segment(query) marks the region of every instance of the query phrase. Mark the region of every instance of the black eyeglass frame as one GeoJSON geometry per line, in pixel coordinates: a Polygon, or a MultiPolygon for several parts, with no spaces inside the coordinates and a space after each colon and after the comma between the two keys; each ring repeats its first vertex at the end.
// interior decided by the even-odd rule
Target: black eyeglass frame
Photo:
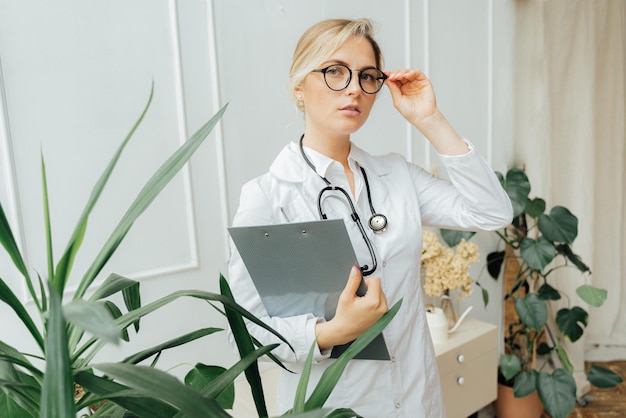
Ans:
{"type": "Polygon", "coordinates": [[[380,85],[377,90],[373,92],[369,92],[364,89],[361,83],[361,76],[358,77],[359,86],[364,93],[369,94],[377,94],[381,90],[383,86],[385,81],[388,77],[383,71],[374,66],[361,69],[352,69],[345,65],[344,64],[336,63],[320,69],[315,69],[310,72],[322,73],[324,77],[324,80],[328,88],[334,91],[341,91],[347,88],[350,84],[352,77],[353,72],[357,72],[361,73],[365,71],[373,69],[378,71],[383,76],[376,79],[379,80],[382,78],[382,82],[380,82],[380,85]],[[337,89],[332,88],[328,83],[326,75],[328,68],[339,66],[348,69],[349,75],[344,87],[337,89]]]}

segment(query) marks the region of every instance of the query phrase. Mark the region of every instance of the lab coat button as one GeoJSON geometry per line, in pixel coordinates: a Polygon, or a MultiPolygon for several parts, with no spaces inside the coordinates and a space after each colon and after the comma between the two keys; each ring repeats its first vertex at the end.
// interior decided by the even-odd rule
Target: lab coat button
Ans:
{"type": "Polygon", "coordinates": [[[383,267],[386,267],[387,266],[387,262],[385,261],[383,261],[383,267]]]}
{"type": "Polygon", "coordinates": [[[401,405],[400,402],[396,402],[395,407],[397,408],[395,409],[399,409],[401,405]]]}
{"type": "Polygon", "coordinates": [[[396,360],[395,356],[393,356],[392,355],[391,360],[394,364],[396,361],[396,360]]]}

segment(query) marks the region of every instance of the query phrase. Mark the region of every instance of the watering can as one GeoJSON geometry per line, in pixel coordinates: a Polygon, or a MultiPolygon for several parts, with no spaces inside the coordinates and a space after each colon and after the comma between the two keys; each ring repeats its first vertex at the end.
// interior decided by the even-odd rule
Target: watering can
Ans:
{"type": "Polygon", "coordinates": [[[433,343],[434,345],[445,344],[448,340],[448,335],[456,331],[473,307],[469,306],[461,315],[454,325],[451,326],[444,312],[441,308],[428,304],[426,307],[426,313],[427,321],[433,343]]]}

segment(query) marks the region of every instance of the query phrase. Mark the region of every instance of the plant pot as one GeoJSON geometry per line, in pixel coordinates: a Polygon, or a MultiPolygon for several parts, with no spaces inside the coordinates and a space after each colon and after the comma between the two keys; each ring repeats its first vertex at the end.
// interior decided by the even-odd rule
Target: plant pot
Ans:
{"type": "Polygon", "coordinates": [[[514,396],[512,387],[511,387],[498,383],[498,396],[494,404],[495,413],[497,418],[540,418],[544,409],[540,399],[536,391],[525,397],[521,398],[517,398],[514,396]]]}

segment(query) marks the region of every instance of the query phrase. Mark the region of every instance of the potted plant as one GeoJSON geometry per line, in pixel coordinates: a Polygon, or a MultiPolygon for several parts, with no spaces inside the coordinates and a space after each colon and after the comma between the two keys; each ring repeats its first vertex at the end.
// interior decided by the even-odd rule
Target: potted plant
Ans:
{"type": "MultiPolygon", "coordinates": [[[[0,416],[4,418],[73,417],[78,413],[99,416],[152,417],[228,417],[234,401],[234,379],[243,372],[249,381],[259,416],[267,416],[257,359],[264,355],[270,356],[276,345],[262,346],[249,335],[244,324],[245,318],[269,330],[288,344],[284,338],[234,302],[226,281],[220,276],[220,294],[196,290],[180,290],[142,306],[139,282],[111,273],[101,284],[95,280],[137,219],[199,147],[226,110],[225,106],[186,142],[158,169],[140,192],[82,277],[71,301],[63,301],[64,290],[86,232],[89,218],[122,152],[149,108],[152,92],[144,111],[116,152],[97,182],[60,259],[53,258],[45,166],[42,158],[42,173],[48,262],[46,274],[33,274],[25,263],[0,203],[0,242],[12,260],[17,273],[23,278],[35,306],[37,317],[31,315],[2,277],[12,273],[4,265],[0,274],[0,302],[8,305],[33,339],[40,353],[32,354],[22,352],[15,347],[10,335],[0,335],[0,416]],[[138,333],[141,318],[182,297],[200,298],[209,302],[208,306],[219,309],[214,303],[222,304],[242,359],[228,369],[198,363],[189,370],[183,382],[155,367],[162,352],[223,330],[216,328],[199,329],[140,351],[115,363],[97,363],[97,354],[107,344],[129,339],[133,329],[138,333]],[[110,297],[123,294],[124,312],[110,297]]],[[[309,398],[305,399],[308,374],[304,372],[291,415],[307,417],[356,416],[350,409],[326,410],[322,408],[348,361],[377,336],[400,308],[399,302],[348,349],[325,373],[309,398]]]]}
{"type": "MultiPolygon", "coordinates": [[[[537,392],[543,408],[555,418],[565,417],[573,410],[576,400],[576,386],[573,376],[574,368],[569,360],[564,340],[575,342],[582,336],[588,321],[588,311],[569,300],[568,305],[552,313],[548,301],[560,300],[561,292],[549,281],[555,271],[564,268],[577,269],[582,274],[589,276],[590,270],[580,257],[573,252],[572,245],[578,233],[578,219],[564,206],[555,206],[547,213],[545,200],[537,197],[529,198],[531,187],[525,172],[518,168],[511,168],[505,175],[497,174],[513,205],[514,217],[512,224],[503,230],[496,232],[504,248],[487,255],[487,268],[492,278],[497,279],[504,264],[505,276],[509,279],[505,286],[505,311],[509,311],[504,328],[504,350],[499,363],[499,382],[512,387],[515,398],[522,398],[537,392]]],[[[585,372],[590,383],[600,387],[613,387],[622,381],[620,376],[605,368],[593,366],[585,372]]],[[[600,307],[606,299],[607,291],[584,283],[576,289],[577,296],[593,307],[600,307]]]]}

